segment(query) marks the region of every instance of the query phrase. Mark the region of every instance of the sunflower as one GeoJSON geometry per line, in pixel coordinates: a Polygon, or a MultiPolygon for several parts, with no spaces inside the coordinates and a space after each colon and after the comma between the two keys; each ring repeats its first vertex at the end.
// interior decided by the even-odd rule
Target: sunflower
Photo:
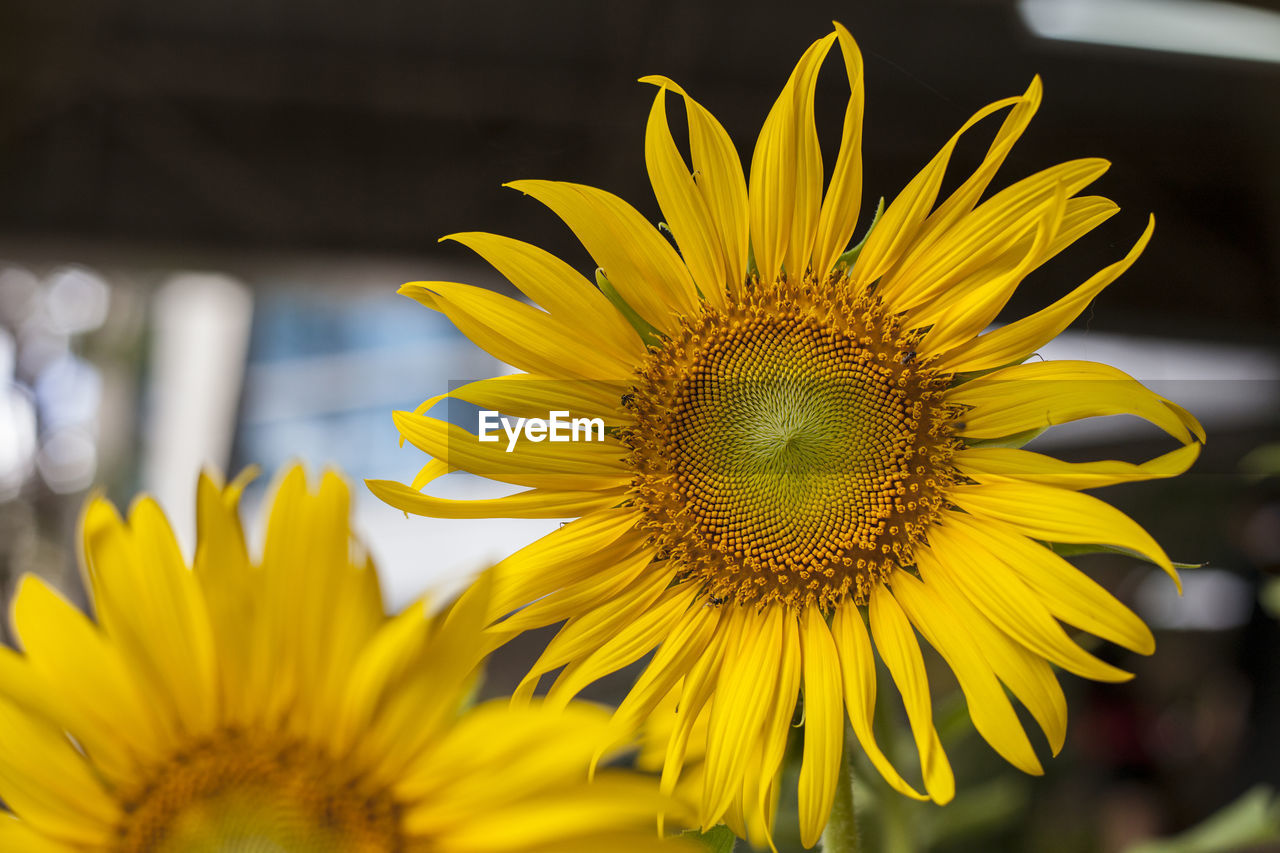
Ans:
{"type": "Polygon", "coordinates": [[[83,515],[83,553],[97,625],[33,576],[23,580],[14,605],[14,625],[26,654],[0,649],[0,798],[13,812],[0,814],[0,849],[26,851],[309,851],[644,851],[662,849],[653,828],[653,812],[661,806],[656,780],[621,771],[603,771],[588,785],[585,771],[610,720],[607,711],[583,704],[513,708],[505,701],[462,709],[487,642],[481,634],[488,590],[483,582],[447,610],[434,616],[424,601],[386,618],[374,567],[348,528],[349,490],[338,476],[328,473],[312,493],[300,467],[283,477],[272,508],[261,562],[249,560],[236,509],[242,482],[222,488],[206,475],[199,482],[199,538],[193,570],[187,568],[161,510],[148,498],[135,503],[126,525],[107,502],[93,499],[83,515]]]}
{"type": "Polygon", "coordinates": [[[451,237],[478,253],[543,309],[475,287],[451,282],[410,282],[400,291],[446,316],[474,342],[525,373],[474,382],[446,395],[523,418],[560,410],[602,419],[608,435],[595,441],[493,443],[424,411],[395,413],[401,436],[433,457],[411,485],[371,481],[373,492],[404,511],[439,517],[577,517],[499,564],[489,617],[506,634],[567,620],[519,689],[528,695],[542,675],[563,667],[547,695],[562,703],[593,680],[654,653],[615,715],[619,732],[643,721],[674,687],[681,692],[664,761],[663,785],[675,789],[693,727],[707,721],[699,821],[768,829],[772,788],[799,697],[803,694],[804,737],[798,795],[803,842],[815,844],[829,815],[840,769],[846,714],[861,748],[891,786],[907,796],[944,803],[954,796],[954,776],[936,733],[919,634],[954,671],[977,729],[1000,755],[1029,774],[1042,767],[1005,690],[1027,707],[1055,754],[1063,744],[1067,709],[1053,667],[1104,682],[1131,677],[1078,646],[1061,622],[1143,654],[1153,651],[1153,635],[1137,617],[1053,550],[1057,543],[1123,549],[1178,575],[1164,551],[1139,525],[1082,489],[1180,474],[1193,463],[1205,434],[1191,415],[1113,367],[1083,361],[1026,361],[1135,261],[1151,237],[1151,222],[1127,254],[1038,312],[986,332],[1023,278],[1118,211],[1109,199],[1079,193],[1109,166],[1101,159],[1072,159],[988,194],[993,177],[1041,103],[1041,82],[975,113],[879,215],[862,243],[850,248],[860,213],[863,64],[855,41],[841,26],[804,52],[763,125],[746,178],[732,142],[708,110],[665,76],[642,78],[658,88],[645,132],[645,161],[670,240],[627,203],[600,189],[563,182],[519,181],[509,185],[545,204],[568,225],[599,265],[596,285],[539,248],[502,236],[469,232],[451,237]],[[1143,464],[1108,461],[1070,464],[1020,447],[1046,426],[1116,413],[1144,417],[1182,445],[1143,464]],[[908,783],[878,747],[872,731],[877,652],[901,695],[919,755],[920,782],[908,783]],[[841,142],[826,192],[813,103],[818,70],[837,41],[850,88],[841,142]],[[452,468],[527,488],[507,497],[471,502],[444,500],[422,490],[452,468]],[[939,203],[947,163],[964,135],[997,114],[1003,117],[978,167],[939,203]],[[687,162],[668,126],[667,95],[684,100],[690,153],[687,162]]]}

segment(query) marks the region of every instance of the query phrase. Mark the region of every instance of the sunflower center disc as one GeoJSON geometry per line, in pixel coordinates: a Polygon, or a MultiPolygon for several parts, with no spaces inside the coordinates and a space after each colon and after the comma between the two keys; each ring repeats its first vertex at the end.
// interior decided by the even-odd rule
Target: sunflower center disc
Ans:
{"type": "Polygon", "coordinates": [[[691,320],[662,349],[651,352],[630,405],[637,426],[628,434],[636,493],[660,546],[706,584],[711,597],[748,603],[775,600],[831,606],[849,594],[862,601],[871,585],[896,565],[911,564],[911,549],[938,508],[950,475],[952,413],[939,400],[948,379],[914,363],[913,342],[871,297],[850,298],[843,278],[824,284],[822,298],[813,282],[792,291],[783,284],[721,312],[710,308],[691,320]]]}
{"type": "Polygon", "coordinates": [[[123,853],[178,853],[268,853],[378,853],[402,850],[398,809],[386,793],[368,793],[360,779],[345,773],[331,761],[302,745],[261,744],[234,733],[226,733],[174,757],[149,783],[125,802],[126,817],[119,830],[117,850],[123,853]]]}

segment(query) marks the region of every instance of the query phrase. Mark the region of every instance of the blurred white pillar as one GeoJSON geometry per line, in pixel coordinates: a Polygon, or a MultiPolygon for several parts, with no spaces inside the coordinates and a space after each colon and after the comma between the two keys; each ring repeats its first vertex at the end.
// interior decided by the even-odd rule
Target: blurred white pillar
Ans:
{"type": "Polygon", "coordinates": [[[1038,36],[1052,39],[1266,62],[1280,62],[1280,13],[1255,6],[1217,0],[1018,0],[1017,8],[1028,28],[1038,36]]]}
{"type": "Polygon", "coordinates": [[[220,274],[185,272],[173,275],[157,290],[151,310],[152,337],[146,397],[149,407],[142,449],[143,488],[158,499],[167,512],[184,552],[190,557],[195,544],[195,488],[199,471],[207,464],[225,472],[230,456],[246,362],[253,305],[250,289],[236,280],[220,274]]]}

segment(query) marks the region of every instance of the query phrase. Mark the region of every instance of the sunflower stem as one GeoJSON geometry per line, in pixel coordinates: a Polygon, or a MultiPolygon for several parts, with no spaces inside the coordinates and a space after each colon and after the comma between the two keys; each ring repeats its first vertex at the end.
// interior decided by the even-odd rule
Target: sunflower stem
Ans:
{"type": "Polygon", "coordinates": [[[827,825],[822,835],[822,853],[858,853],[861,849],[853,782],[853,766],[848,745],[849,739],[847,732],[840,762],[840,771],[831,812],[827,825]]]}

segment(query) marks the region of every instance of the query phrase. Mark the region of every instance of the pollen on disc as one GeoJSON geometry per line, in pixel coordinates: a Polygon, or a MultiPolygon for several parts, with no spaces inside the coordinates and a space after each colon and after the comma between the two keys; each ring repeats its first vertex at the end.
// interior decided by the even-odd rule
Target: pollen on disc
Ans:
{"type": "Polygon", "coordinates": [[[945,489],[953,480],[951,423],[956,413],[940,402],[949,377],[935,373],[915,359],[915,337],[905,333],[871,294],[854,294],[847,279],[836,277],[822,283],[755,285],[740,302],[723,311],[706,306],[660,349],[651,350],[629,402],[636,425],[626,433],[636,501],[645,510],[647,528],[666,555],[680,562],[687,577],[700,579],[712,598],[749,603],[817,603],[828,608],[849,595],[862,602],[872,583],[911,561],[911,551],[940,508],[945,489]]]}

